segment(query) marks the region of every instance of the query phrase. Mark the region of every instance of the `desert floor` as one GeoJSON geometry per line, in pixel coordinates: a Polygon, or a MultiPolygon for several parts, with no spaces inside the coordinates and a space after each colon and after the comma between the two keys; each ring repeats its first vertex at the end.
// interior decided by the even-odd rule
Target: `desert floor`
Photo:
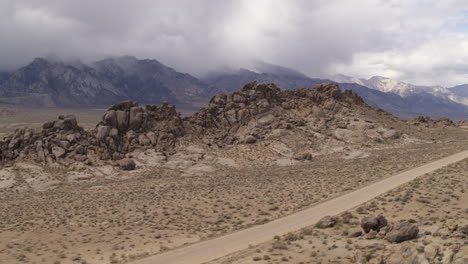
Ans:
{"type": "MultiPolygon", "coordinates": [[[[183,176],[177,170],[154,168],[128,173],[118,173],[112,177],[107,177],[95,180],[60,184],[56,188],[43,191],[19,191],[13,188],[4,190],[0,193],[0,261],[7,263],[23,262],[31,263],[119,263],[153,254],[176,247],[263,223],[292,213],[306,207],[368,184],[396,173],[468,148],[468,141],[448,141],[441,143],[410,144],[398,147],[372,150],[366,158],[344,159],[336,155],[321,156],[309,162],[302,162],[293,166],[281,166],[231,168],[227,167],[198,175],[183,176]]],[[[56,171],[57,177],[68,172],[56,171]]]]}
{"type": "Polygon", "coordinates": [[[408,253],[402,252],[400,248],[411,249],[423,256],[431,263],[466,263],[461,260],[454,262],[458,258],[468,260],[468,160],[464,160],[433,172],[380,196],[357,208],[345,213],[338,217],[338,224],[331,228],[320,228],[313,225],[297,232],[274,238],[269,242],[209,263],[215,264],[230,263],[370,263],[380,263],[381,259],[391,254],[404,255],[408,253]],[[366,236],[352,237],[348,235],[354,230],[360,230],[359,224],[362,217],[369,215],[383,215],[392,223],[406,221],[417,224],[420,231],[416,239],[398,244],[392,244],[380,238],[370,239],[366,236]]]}

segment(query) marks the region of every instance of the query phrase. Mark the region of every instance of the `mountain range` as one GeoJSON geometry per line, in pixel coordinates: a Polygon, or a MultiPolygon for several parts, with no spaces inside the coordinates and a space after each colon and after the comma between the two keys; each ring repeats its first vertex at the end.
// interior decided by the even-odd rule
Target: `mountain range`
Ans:
{"type": "Polygon", "coordinates": [[[173,103],[181,103],[203,97],[206,89],[204,84],[196,78],[188,74],[178,72],[173,69],[162,64],[156,60],[139,60],[134,57],[126,56],[115,58],[110,58],[87,65],[80,62],[69,63],[41,58],[37,58],[31,63],[11,73],[4,73],[0,75],[0,103],[18,104],[31,106],[62,107],[82,107],[108,105],[123,100],[130,99],[144,103],[160,103],[164,101],[169,101],[173,103]]]}
{"type": "Polygon", "coordinates": [[[211,96],[221,93],[229,93],[237,90],[252,81],[274,83],[282,89],[291,89],[314,86],[319,83],[328,81],[337,82],[343,90],[352,90],[358,94],[370,105],[380,108],[401,118],[413,118],[420,115],[427,115],[434,118],[447,117],[454,119],[468,119],[468,84],[447,88],[436,86],[419,86],[384,77],[376,76],[369,79],[361,79],[343,75],[336,75],[327,79],[311,78],[302,73],[285,67],[259,62],[250,69],[227,70],[210,73],[200,79],[189,74],[180,72],[153,59],[141,59],[130,56],[108,58],[88,64],[77,61],[73,62],[64,62],[57,59],[36,58],[29,64],[12,72],[0,73],[0,103],[20,105],[32,107],[88,107],[109,105],[119,101],[130,99],[143,103],[161,103],[165,101],[175,104],[187,104],[196,105],[201,102],[207,102],[211,96]]]}

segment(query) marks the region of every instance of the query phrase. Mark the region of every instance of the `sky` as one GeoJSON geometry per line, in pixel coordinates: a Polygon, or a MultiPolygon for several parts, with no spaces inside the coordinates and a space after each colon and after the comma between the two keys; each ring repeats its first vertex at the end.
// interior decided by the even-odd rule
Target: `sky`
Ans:
{"type": "Polygon", "coordinates": [[[132,55],[142,58],[156,59],[180,71],[199,76],[218,69],[248,67],[252,61],[263,61],[295,69],[313,77],[326,77],[337,73],[363,78],[379,75],[421,85],[439,85],[447,87],[468,82],[468,1],[464,0],[249,0],[166,0],[0,0],[0,70],[10,71],[26,64],[34,58],[53,55],[68,60],[79,60],[89,62],[111,56],[132,55]]]}

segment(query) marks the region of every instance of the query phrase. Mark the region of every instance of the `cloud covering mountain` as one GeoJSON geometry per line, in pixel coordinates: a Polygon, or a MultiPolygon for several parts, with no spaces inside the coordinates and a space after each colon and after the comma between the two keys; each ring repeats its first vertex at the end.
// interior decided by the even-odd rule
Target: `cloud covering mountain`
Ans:
{"type": "Polygon", "coordinates": [[[122,0],[81,1],[65,0],[58,1],[6,0],[0,2],[0,34],[2,41],[0,48],[0,71],[12,70],[28,63],[36,57],[54,54],[66,59],[82,59],[86,62],[95,61],[112,55],[116,56],[130,54],[143,58],[154,58],[171,67],[199,76],[223,67],[248,68],[252,61],[261,60],[295,69],[310,76],[321,77],[337,73],[368,78],[375,75],[385,76],[417,84],[451,86],[468,82],[465,74],[468,69],[468,39],[466,17],[468,2],[457,0],[438,1],[434,0],[327,0],[307,1],[255,0],[225,1],[203,0],[198,1],[180,0],[173,1],[151,0],[126,1],[122,0]]]}

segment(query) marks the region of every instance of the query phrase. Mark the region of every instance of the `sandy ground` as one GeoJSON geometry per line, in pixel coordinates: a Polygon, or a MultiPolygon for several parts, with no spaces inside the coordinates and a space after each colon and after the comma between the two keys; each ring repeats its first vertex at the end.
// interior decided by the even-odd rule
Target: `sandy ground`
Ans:
{"type": "Polygon", "coordinates": [[[272,236],[278,236],[287,234],[309,226],[311,222],[319,222],[323,217],[340,214],[352,209],[383,193],[391,190],[399,186],[425,174],[446,166],[468,158],[468,150],[447,157],[401,173],[390,177],[362,188],[279,219],[275,221],[243,230],[235,233],[185,247],[135,262],[139,264],[164,263],[171,264],[202,263],[225,256],[226,255],[247,249],[248,247],[269,241],[272,236]]]}
{"type": "MultiPolygon", "coordinates": [[[[341,215],[337,224],[333,228],[321,229],[312,225],[299,231],[290,233],[284,236],[276,237],[269,242],[209,263],[215,264],[239,263],[329,263],[379,263],[391,254],[405,255],[399,249],[413,249],[414,253],[424,257],[427,262],[403,262],[408,263],[468,263],[468,195],[466,191],[468,187],[468,160],[461,161],[426,175],[396,189],[388,192],[360,206],[341,215]],[[380,238],[369,239],[367,236],[349,237],[348,233],[360,229],[359,225],[361,217],[370,215],[383,215],[392,223],[406,221],[417,224],[420,230],[417,238],[400,244],[392,244],[380,238]]],[[[404,263],[400,262],[387,262],[390,263],[404,263]]]]}
{"type": "MultiPolygon", "coordinates": [[[[157,253],[186,244],[264,223],[387,177],[395,173],[465,149],[468,144],[446,142],[438,144],[421,144],[407,145],[401,148],[389,148],[371,151],[368,157],[357,159],[347,159],[334,155],[324,156],[309,162],[302,162],[293,166],[278,166],[234,168],[228,166],[220,167],[213,171],[183,176],[185,172],[161,167],[138,170],[130,174],[117,173],[112,177],[96,177],[90,180],[70,182],[64,181],[53,189],[42,191],[19,191],[15,188],[2,190],[0,194],[0,227],[2,239],[0,243],[0,262],[48,263],[60,261],[56,263],[119,263],[157,253]]],[[[67,172],[57,171],[55,175],[59,178],[67,172]]],[[[14,177],[25,177],[21,174],[14,177]]]]}

